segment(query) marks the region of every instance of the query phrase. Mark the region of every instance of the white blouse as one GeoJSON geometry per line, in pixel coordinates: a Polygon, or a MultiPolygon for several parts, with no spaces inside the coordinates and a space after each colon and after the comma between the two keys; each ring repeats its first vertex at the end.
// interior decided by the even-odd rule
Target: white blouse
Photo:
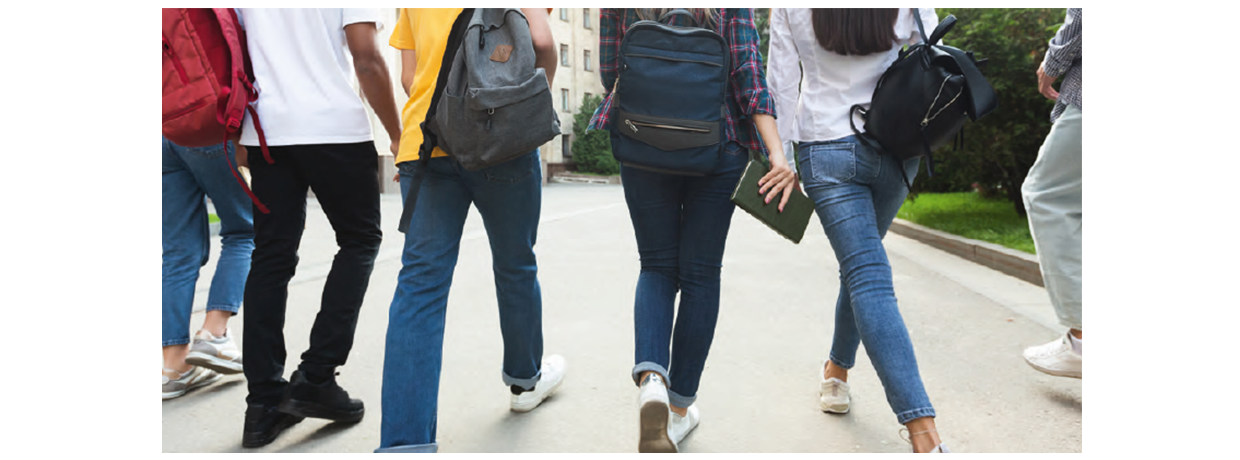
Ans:
{"type": "MultiPolygon", "coordinates": [[[[819,45],[813,29],[811,8],[773,8],[771,14],[769,63],[767,71],[768,84],[775,97],[778,116],[777,127],[786,152],[793,152],[791,142],[827,141],[854,135],[849,120],[849,108],[856,103],[867,109],[880,76],[896,59],[902,46],[916,44],[922,41],[910,9],[901,8],[894,26],[897,42],[890,51],[862,56],[846,56],[827,51],[819,45]]],[[[921,16],[927,36],[938,26],[938,18],[933,8],[920,8],[921,16]]],[[[862,119],[858,116],[854,118],[858,130],[864,131],[862,119]]],[[[794,161],[792,154],[788,154],[789,161],[794,161]]]]}

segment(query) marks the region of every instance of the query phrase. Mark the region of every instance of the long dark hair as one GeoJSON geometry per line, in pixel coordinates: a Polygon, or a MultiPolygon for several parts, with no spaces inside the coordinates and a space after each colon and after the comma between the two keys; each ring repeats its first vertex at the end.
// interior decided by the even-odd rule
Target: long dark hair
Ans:
{"type": "MultiPolygon", "coordinates": [[[[702,23],[703,27],[710,29],[716,29],[720,21],[721,11],[715,8],[692,8],[687,10],[692,14],[702,23]]],[[[637,8],[636,11],[639,19],[646,20],[657,20],[665,14],[675,9],[669,8],[637,8]]]]}
{"type": "Polygon", "coordinates": [[[891,50],[896,40],[894,25],[899,12],[899,8],[848,8],[813,8],[812,13],[812,24],[819,45],[825,50],[843,55],[866,55],[891,50]]]}

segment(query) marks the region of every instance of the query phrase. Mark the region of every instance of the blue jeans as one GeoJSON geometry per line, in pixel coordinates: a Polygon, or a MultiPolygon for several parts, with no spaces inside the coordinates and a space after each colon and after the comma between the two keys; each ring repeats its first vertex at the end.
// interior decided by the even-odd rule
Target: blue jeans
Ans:
{"type": "MultiPolygon", "coordinates": [[[[379,452],[435,452],[438,396],[447,301],[466,217],[471,203],[479,210],[490,243],[504,352],[501,377],[504,384],[530,390],[539,380],[543,348],[541,298],[534,247],[540,215],[542,184],[538,149],[526,156],[479,171],[467,171],[452,157],[430,158],[405,241],[397,288],[390,308],[383,373],[381,437],[379,452]]],[[[423,166],[417,160],[399,163],[402,197],[408,195],[415,169],[423,166]]]]}
{"type": "Polygon", "coordinates": [[[646,370],[658,373],[669,383],[669,402],[676,407],[687,407],[694,402],[717,322],[720,298],[720,274],[727,235],[735,206],[729,199],[749,160],[745,148],[734,142],[729,142],[717,168],[712,174],[701,177],[666,174],[627,166],[621,166],[622,181],[639,252],[641,268],[637,283],[634,307],[635,337],[635,366],[631,372],[635,383],[646,370]],[[674,301],[679,290],[680,303],[678,311],[674,301]]]}
{"type": "Polygon", "coordinates": [[[798,165],[807,196],[812,200],[840,267],[840,290],[836,305],[835,330],[830,359],[841,368],[848,369],[854,366],[859,343],[864,342],[867,353],[884,387],[887,400],[901,425],[918,418],[935,415],[920,378],[910,338],[898,309],[892,278],[892,272],[882,240],[908,193],[899,168],[903,168],[911,182],[918,172],[919,158],[901,163],[894,156],[880,154],[850,136],[837,140],[804,146],[798,151],[798,165]]]}
{"type": "Polygon", "coordinates": [[[232,174],[226,155],[233,155],[233,146],[224,144],[194,148],[180,147],[163,138],[162,197],[162,239],[163,245],[162,288],[163,299],[162,346],[182,345],[190,342],[189,328],[195,290],[200,268],[208,261],[210,239],[205,197],[209,195],[220,220],[222,243],[220,257],[209,293],[206,310],[224,310],[234,314],[239,310],[254,248],[254,233],[250,200],[232,174]]]}

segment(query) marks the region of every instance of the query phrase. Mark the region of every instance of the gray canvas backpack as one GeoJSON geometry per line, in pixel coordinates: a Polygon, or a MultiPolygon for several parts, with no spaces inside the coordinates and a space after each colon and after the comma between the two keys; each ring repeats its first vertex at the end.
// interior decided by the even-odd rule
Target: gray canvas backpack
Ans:
{"type": "Polygon", "coordinates": [[[561,134],[559,120],[553,105],[550,89],[543,69],[536,68],[532,38],[527,20],[518,8],[479,8],[474,10],[448,72],[446,85],[429,128],[434,132],[440,147],[471,171],[499,164],[524,155],[561,134]]]}
{"type": "Polygon", "coordinates": [[[549,86],[543,69],[536,68],[532,38],[527,19],[519,9],[503,8],[465,8],[453,23],[445,50],[426,120],[421,124],[424,140],[419,149],[421,167],[415,170],[398,226],[399,232],[406,233],[417,202],[421,183],[434,147],[438,146],[470,171],[497,165],[523,156],[561,134],[559,119],[554,109],[549,86]]]}

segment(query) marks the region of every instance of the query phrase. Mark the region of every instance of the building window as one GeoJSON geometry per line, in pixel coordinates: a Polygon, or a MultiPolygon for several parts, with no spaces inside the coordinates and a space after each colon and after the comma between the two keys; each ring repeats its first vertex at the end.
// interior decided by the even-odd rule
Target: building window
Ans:
{"type": "Polygon", "coordinates": [[[584,50],[583,54],[584,66],[584,70],[588,71],[592,71],[592,65],[591,54],[590,50],[584,50]]]}
{"type": "Polygon", "coordinates": [[[560,48],[561,66],[570,66],[570,58],[568,45],[564,44],[561,44],[560,48]]]}
{"type": "Polygon", "coordinates": [[[590,99],[593,97],[592,93],[587,92],[585,93],[584,94],[584,99],[590,99]]]}
{"type": "Polygon", "coordinates": [[[583,24],[585,29],[591,29],[590,12],[590,8],[583,8],[583,24]]]}
{"type": "Polygon", "coordinates": [[[568,113],[569,109],[569,89],[561,89],[562,110],[568,113]]]}
{"type": "Polygon", "coordinates": [[[569,19],[568,9],[562,8],[560,10],[560,19],[566,21],[570,20],[569,19]]]}
{"type": "Polygon", "coordinates": [[[568,162],[572,157],[571,146],[571,140],[570,135],[566,134],[561,136],[562,138],[562,161],[568,162]]]}

